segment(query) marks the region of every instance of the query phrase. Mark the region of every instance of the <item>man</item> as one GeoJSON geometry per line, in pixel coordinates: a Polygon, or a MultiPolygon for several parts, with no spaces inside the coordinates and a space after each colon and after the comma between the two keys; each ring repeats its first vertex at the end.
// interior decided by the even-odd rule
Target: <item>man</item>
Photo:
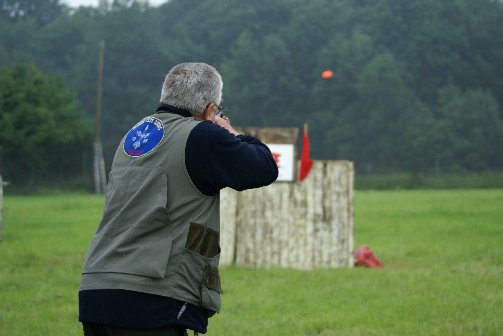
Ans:
{"type": "Polygon", "coordinates": [[[167,75],[162,88],[161,104],[154,115],[146,117],[134,126],[121,141],[114,158],[106,194],[102,220],[92,241],[84,266],[79,296],[79,316],[86,336],[105,335],[184,335],[187,328],[204,334],[207,330],[208,318],[220,310],[220,296],[222,292],[218,270],[219,258],[219,191],[226,187],[241,190],[264,186],[276,181],[278,169],[269,149],[256,138],[238,133],[226,118],[219,116],[223,82],[219,74],[213,67],[203,63],[184,63],[173,67],[167,75]]]}

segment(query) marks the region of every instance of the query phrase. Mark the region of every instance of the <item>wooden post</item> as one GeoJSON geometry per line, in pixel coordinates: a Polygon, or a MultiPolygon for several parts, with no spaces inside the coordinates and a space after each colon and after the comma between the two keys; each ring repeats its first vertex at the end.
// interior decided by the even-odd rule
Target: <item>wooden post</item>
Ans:
{"type": "Polygon", "coordinates": [[[221,220],[222,223],[220,239],[221,250],[220,263],[223,265],[229,265],[235,263],[236,230],[236,220],[238,207],[237,204],[237,199],[238,192],[227,187],[224,192],[221,193],[220,198],[220,217],[224,220],[221,220]]]}
{"type": "Polygon", "coordinates": [[[286,183],[276,182],[267,187],[238,192],[228,189],[221,190],[221,218],[222,258],[222,265],[228,265],[234,262],[237,266],[254,267],[277,267],[303,269],[349,267],[353,266],[353,192],[354,170],[352,161],[315,161],[310,173],[303,182],[286,183]]]}
{"type": "Polygon", "coordinates": [[[96,101],[95,132],[94,137],[93,154],[94,189],[96,194],[100,194],[104,193],[106,186],[106,177],[105,168],[102,145],[100,140],[101,124],[102,96],[102,83],[103,75],[104,55],[105,41],[100,41],[100,49],[98,63],[98,69],[96,101]]]}

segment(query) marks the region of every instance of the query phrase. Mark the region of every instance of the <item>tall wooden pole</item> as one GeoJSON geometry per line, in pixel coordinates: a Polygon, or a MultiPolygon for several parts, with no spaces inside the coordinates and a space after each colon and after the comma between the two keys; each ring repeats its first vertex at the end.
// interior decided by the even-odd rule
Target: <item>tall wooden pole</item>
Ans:
{"type": "Polygon", "coordinates": [[[103,78],[104,56],[105,42],[101,41],[99,44],[100,48],[98,63],[97,89],[96,98],[96,112],[95,129],[93,151],[94,185],[95,194],[100,194],[104,193],[106,186],[106,179],[103,152],[100,136],[101,130],[101,120],[102,98],[102,82],[103,78]]]}
{"type": "Polygon", "coordinates": [[[101,118],[102,96],[102,84],[103,76],[104,58],[104,54],[105,42],[101,41],[99,44],[100,50],[99,49],[98,68],[97,84],[96,101],[96,113],[95,136],[95,142],[100,142],[101,122],[101,118]]]}

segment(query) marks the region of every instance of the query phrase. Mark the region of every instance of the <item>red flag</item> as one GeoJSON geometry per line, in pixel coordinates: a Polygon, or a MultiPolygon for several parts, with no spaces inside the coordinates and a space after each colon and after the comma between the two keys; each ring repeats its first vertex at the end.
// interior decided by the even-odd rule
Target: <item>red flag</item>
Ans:
{"type": "Polygon", "coordinates": [[[303,137],[303,146],[301,156],[299,174],[299,180],[302,181],[306,178],[313,164],[313,159],[312,161],[309,157],[309,149],[310,151],[308,132],[308,128],[307,124],[304,124],[303,137]]]}

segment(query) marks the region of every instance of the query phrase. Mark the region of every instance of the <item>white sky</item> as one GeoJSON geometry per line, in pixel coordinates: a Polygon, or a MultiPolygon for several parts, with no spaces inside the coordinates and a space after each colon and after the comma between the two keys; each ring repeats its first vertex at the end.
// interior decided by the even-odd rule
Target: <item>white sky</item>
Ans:
{"type": "MultiPolygon", "coordinates": [[[[70,7],[89,6],[97,6],[99,0],[62,0],[62,2],[70,6],[70,7]]],[[[156,6],[161,4],[167,1],[168,0],[149,0],[150,5],[156,6]]]]}

